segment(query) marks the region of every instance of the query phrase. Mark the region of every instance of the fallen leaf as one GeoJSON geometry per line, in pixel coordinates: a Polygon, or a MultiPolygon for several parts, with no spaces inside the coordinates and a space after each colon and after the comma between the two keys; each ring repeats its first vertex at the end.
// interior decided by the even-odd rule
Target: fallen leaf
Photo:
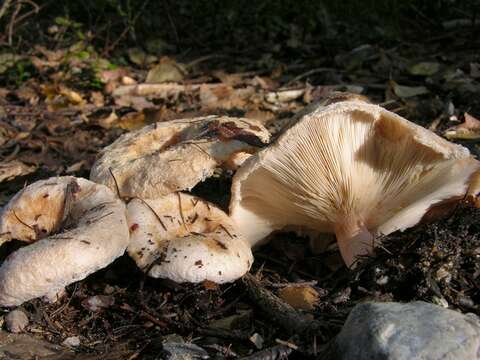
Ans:
{"type": "Polygon", "coordinates": [[[199,96],[203,111],[204,110],[217,109],[219,108],[224,109],[243,108],[246,104],[247,98],[255,91],[251,87],[235,89],[228,85],[220,84],[220,86],[212,87],[207,84],[200,85],[199,96]]]}
{"type": "Polygon", "coordinates": [[[2,74],[11,67],[15,65],[18,61],[22,59],[22,57],[18,55],[10,53],[2,53],[4,54],[0,54],[0,74],[2,74]]]}
{"type": "Polygon", "coordinates": [[[205,289],[208,290],[217,290],[219,289],[219,285],[216,283],[208,280],[204,280],[202,284],[205,289]]]}
{"type": "Polygon", "coordinates": [[[259,120],[262,124],[265,124],[271,120],[275,118],[275,116],[273,112],[269,111],[265,111],[258,109],[254,109],[247,111],[244,116],[248,118],[259,120]]]}
{"type": "Polygon", "coordinates": [[[19,89],[15,91],[15,95],[19,98],[27,102],[31,105],[37,105],[40,98],[36,91],[32,88],[28,86],[24,85],[19,88],[19,89]]]}
{"type": "Polygon", "coordinates": [[[251,323],[252,317],[252,310],[239,310],[238,313],[227,317],[211,321],[209,324],[209,328],[220,329],[230,330],[237,329],[244,329],[249,327],[251,323]]]}
{"type": "Polygon", "coordinates": [[[223,83],[227,85],[233,86],[237,86],[243,83],[243,76],[240,74],[229,74],[227,73],[222,70],[217,70],[212,72],[212,75],[218,79],[223,83]]]}
{"type": "Polygon", "coordinates": [[[118,120],[119,119],[114,110],[107,116],[96,120],[97,124],[106,129],[110,129],[110,128],[114,127],[118,120]]]}
{"type": "Polygon", "coordinates": [[[90,99],[94,106],[95,105],[96,107],[100,107],[104,106],[105,103],[105,99],[102,93],[98,91],[93,91],[90,95],[90,99]]]}
{"type": "Polygon", "coordinates": [[[124,95],[125,96],[115,97],[115,101],[116,105],[124,107],[130,107],[138,111],[142,111],[142,110],[155,107],[155,104],[149,101],[144,97],[140,96],[136,96],[124,95]]]}
{"type": "Polygon", "coordinates": [[[147,124],[145,120],[146,120],[146,118],[143,112],[133,112],[125,115],[121,118],[119,119],[118,124],[119,127],[125,130],[130,130],[128,131],[135,130],[141,128],[147,124]]]}
{"type": "Polygon", "coordinates": [[[175,82],[179,82],[183,80],[186,73],[185,69],[181,65],[177,64],[174,60],[167,57],[163,57],[160,61],[160,63],[154,66],[147,74],[146,83],[154,83],[175,82]]]}
{"type": "Polygon", "coordinates": [[[136,47],[134,48],[130,48],[128,51],[128,56],[130,61],[135,64],[139,66],[144,66],[152,63],[156,61],[157,57],[150,55],[146,54],[142,49],[136,47]]]}
{"type": "Polygon", "coordinates": [[[422,76],[430,76],[435,74],[436,73],[440,70],[440,64],[435,62],[421,62],[411,66],[408,70],[409,73],[413,75],[422,76]]]}
{"type": "Polygon", "coordinates": [[[278,291],[278,296],[283,300],[289,304],[296,309],[307,310],[309,311],[314,309],[316,304],[318,303],[319,295],[317,291],[313,288],[309,286],[295,286],[291,287],[286,287],[278,291]]]}
{"type": "Polygon", "coordinates": [[[415,87],[400,85],[395,82],[396,81],[391,80],[390,83],[391,87],[392,87],[395,94],[396,95],[401,98],[407,98],[422,95],[429,93],[429,91],[426,87],[422,86],[415,86],[415,87]]]}
{"type": "Polygon", "coordinates": [[[150,39],[146,41],[146,47],[148,51],[149,52],[156,55],[160,55],[164,53],[173,49],[173,46],[169,44],[165,41],[161,39],[150,39]]]}
{"type": "Polygon", "coordinates": [[[24,176],[34,172],[37,168],[34,166],[30,166],[16,160],[0,162],[0,182],[9,181],[15,178],[20,176],[24,176]]]}
{"type": "Polygon", "coordinates": [[[445,131],[444,136],[448,139],[474,140],[480,139],[480,121],[471,115],[465,112],[464,117],[465,121],[461,124],[450,128],[445,131]]]}

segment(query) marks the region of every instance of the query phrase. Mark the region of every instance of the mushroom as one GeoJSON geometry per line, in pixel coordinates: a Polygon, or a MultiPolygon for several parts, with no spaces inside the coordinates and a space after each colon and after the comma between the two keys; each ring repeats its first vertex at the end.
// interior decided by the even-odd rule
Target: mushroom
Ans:
{"type": "Polygon", "coordinates": [[[126,218],[126,209],[121,200],[117,199],[114,193],[104,185],[99,185],[84,179],[67,176],[38,181],[28,186],[13,197],[0,213],[0,232],[4,241],[15,239],[27,242],[27,245],[10,254],[0,267],[0,306],[15,306],[31,299],[43,296],[52,297],[69,284],[82,279],[101,268],[106,266],[124,253],[129,241],[129,234],[126,218]]]}
{"type": "Polygon", "coordinates": [[[217,116],[177,120],[153,124],[136,131],[125,134],[103,150],[101,158],[93,165],[90,177],[93,181],[107,185],[111,189],[118,192],[121,197],[132,198],[132,197],[153,198],[175,192],[189,189],[213,174],[216,167],[224,165],[229,168],[238,166],[250,154],[255,152],[269,141],[270,136],[267,130],[255,120],[217,116]]]}
{"type": "Polygon", "coordinates": [[[298,230],[321,233],[334,233],[342,256],[347,265],[351,266],[357,256],[371,253],[378,238],[398,230],[403,230],[415,225],[432,210],[449,201],[457,201],[465,196],[474,172],[480,168],[480,164],[464,147],[448,142],[435,134],[379,106],[371,104],[360,98],[332,98],[329,105],[319,107],[293,124],[270,146],[248,159],[237,172],[232,182],[231,216],[243,235],[253,245],[260,243],[272,232],[290,227],[298,230]]]}
{"type": "Polygon", "coordinates": [[[253,260],[250,245],[239,236],[228,216],[221,210],[215,206],[197,197],[182,193],[175,193],[159,198],[146,200],[136,199],[131,200],[127,207],[127,218],[131,235],[131,241],[127,251],[140,268],[149,275],[156,278],[167,278],[179,283],[186,282],[196,283],[207,280],[217,283],[231,282],[242,276],[249,270],[253,260]]]}

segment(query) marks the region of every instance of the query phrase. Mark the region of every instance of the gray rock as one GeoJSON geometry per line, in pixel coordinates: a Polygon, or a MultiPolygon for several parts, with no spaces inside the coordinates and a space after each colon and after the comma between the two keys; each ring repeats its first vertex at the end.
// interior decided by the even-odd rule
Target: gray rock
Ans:
{"type": "Polygon", "coordinates": [[[196,345],[191,343],[177,342],[164,342],[163,347],[164,351],[168,354],[165,358],[167,360],[190,360],[205,359],[209,359],[208,353],[202,348],[196,345]]]}
{"type": "Polygon", "coordinates": [[[29,320],[26,314],[22,311],[17,309],[10,312],[6,315],[4,319],[7,330],[13,333],[20,333],[24,331],[28,325],[29,324],[29,320]]]}
{"type": "Polygon", "coordinates": [[[51,360],[61,359],[65,360],[70,358],[71,353],[64,351],[61,347],[49,343],[43,340],[39,339],[27,334],[12,334],[4,331],[0,331],[0,359],[13,359],[22,360],[45,359],[53,359],[51,360]]]}
{"type": "Polygon", "coordinates": [[[351,312],[342,330],[336,338],[332,358],[346,360],[409,360],[413,359],[432,360],[471,360],[480,359],[480,319],[472,314],[464,315],[458,312],[446,309],[424,302],[414,302],[406,304],[392,303],[366,303],[357,305],[351,312]]]}

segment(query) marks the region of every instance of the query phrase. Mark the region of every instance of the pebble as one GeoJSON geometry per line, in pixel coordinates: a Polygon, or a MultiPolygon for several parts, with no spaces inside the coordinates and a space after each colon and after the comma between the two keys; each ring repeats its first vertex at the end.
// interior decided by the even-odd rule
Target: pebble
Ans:
{"type": "Polygon", "coordinates": [[[364,303],[355,306],[349,315],[340,333],[336,339],[332,358],[344,360],[408,360],[412,359],[433,360],[454,360],[461,359],[480,360],[480,318],[472,314],[465,314],[424,302],[418,301],[404,304],[391,302],[381,303],[364,303]]]}
{"type": "Polygon", "coordinates": [[[71,337],[67,337],[62,343],[62,345],[69,347],[77,347],[81,344],[80,339],[78,336],[73,336],[71,337]]]}
{"type": "Polygon", "coordinates": [[[13,333],[19,333],[24,332],[29,323],[29,320],[26,314],[22,311],[17,309],[10,312],[5,316],[5,323],[7,330],[13,333]]]}

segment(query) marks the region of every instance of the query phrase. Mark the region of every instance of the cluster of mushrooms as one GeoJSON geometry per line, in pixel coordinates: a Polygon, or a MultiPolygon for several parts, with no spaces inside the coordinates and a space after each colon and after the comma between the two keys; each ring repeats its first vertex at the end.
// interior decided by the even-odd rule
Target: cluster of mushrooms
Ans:
{"type": "Polygon", "coordinates": [[[352,266],[358,256],[372,253],[381,236],[411,227],[423,219],[437,216],[454,203],[467,198],[475,200],[479,189],[480,163],[464,147],[449,142],[429,131],[360,97],[340,94],[293,119],[269,146],[270,134],[262,125],[251,119],[212,116],[157,123],[123,135],[104,150],[92,169],[89,180],[68,176],[51,178],[33,183],[14,196],[0,213],[0,243],[14,239],[28,243],[10,254],[0,267],[0,306],[15,306],[34,298],[55,299],[66,286],[106,266],[127,251],[142,271],[153,277],[170,279],[177,282],[199,282],[207,280],[217,283],[231,282],[245,274],[253,264],[252,247],[264,243],[273,232],[286,230],[308,235],[317,249],[334,234],[341,254],[347,266],[352,266]],[[229,215],[209,202],[185,192],[212,175],[218,167],[237,171],[233,179],[229,215]]]}

